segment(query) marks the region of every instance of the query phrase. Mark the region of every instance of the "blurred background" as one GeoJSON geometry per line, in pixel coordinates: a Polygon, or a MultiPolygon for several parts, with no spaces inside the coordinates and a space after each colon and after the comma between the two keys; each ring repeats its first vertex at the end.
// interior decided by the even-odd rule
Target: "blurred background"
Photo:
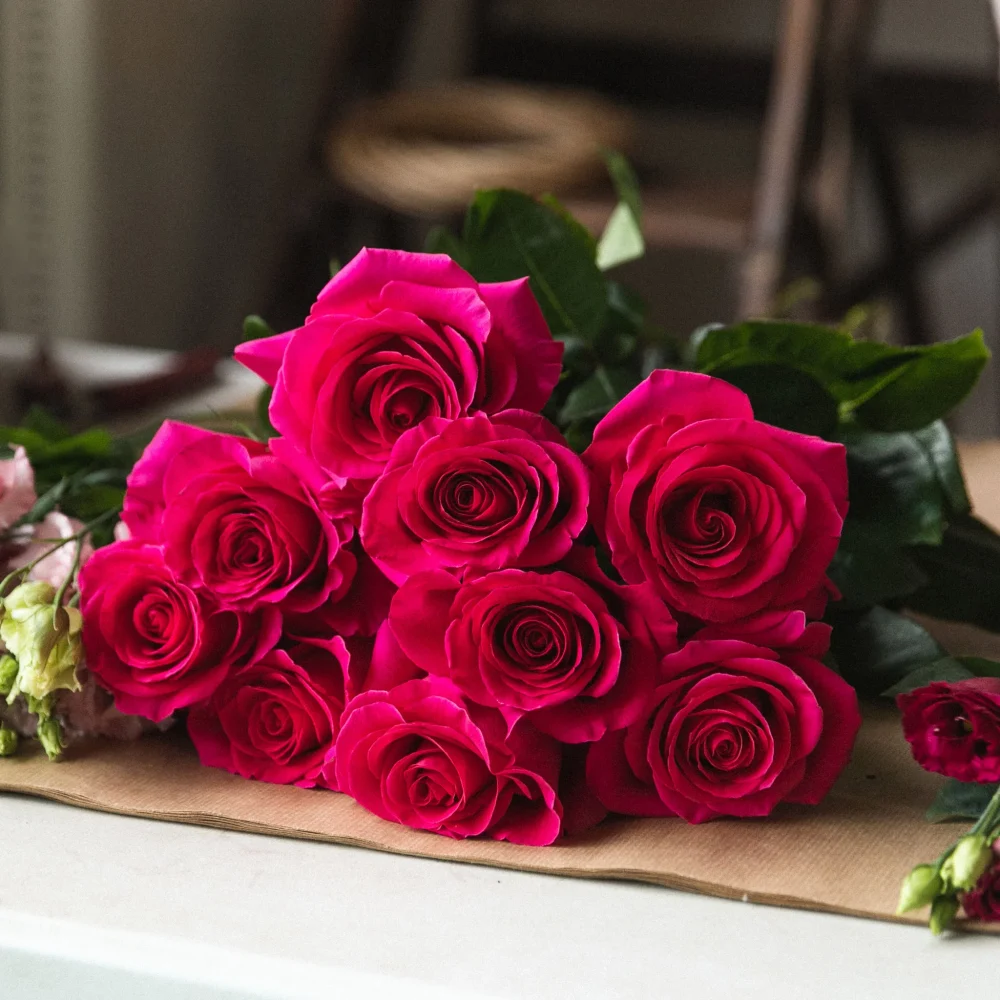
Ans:
{"type": "MultiPolygon", "coordinates": [[[[642,181],[647,256],[622,268],[620,277],[648,298],[653,321],[679,336],[706,322],[769,314],[839,321],[851,311],[867,334],[906,344],[929,343],[982,327],[994,351],[1000,340],[1000,265],[997,158],[1000,153],[1000,97],[996,29],[986,0],[362,0],[0,0],[0,327],[16,336],[0,338],[0,395],[15,409],[58,388],[90,414],[116,413],[221,377],[214,360],[238,342],[243,315],[260,312],[276,329],[298,325],[329,273],[331,260],[345,261],[364,244],[420,249],[432,224],[453,224],[477,183],[555,192],[587,224],[599,232],[614,202],[597,148],[612,145],[629,155],[642,181]],[[79,350],[80,341],[184,352],[173,355],[79,350]],[[156,372],[122,359],[157,357],[156,372]]],[[[960,415],[956,429],[967,438],[1000,435],[1000,366],[994,365],[960,415]]]]}

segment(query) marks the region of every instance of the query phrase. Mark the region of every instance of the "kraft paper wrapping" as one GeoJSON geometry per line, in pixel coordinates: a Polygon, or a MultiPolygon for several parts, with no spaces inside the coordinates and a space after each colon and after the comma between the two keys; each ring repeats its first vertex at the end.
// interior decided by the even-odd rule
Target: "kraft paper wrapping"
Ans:
{"type": "MultiPolygon", "coordinates": [[[[37,751],[0,762],[0,790],[44,797],[64,803],[124,815],[371,848],[389,852],[567,876],[633,880],[753,902],[916,923],[926,919],[922,914],[894,917],[900,881],[914,864],[935,859],[969,824],[928,824],[922,816],[943,780],[920,770],[909,755],[892,705],[870,706],[851,764],[821,807],[782,806],[768,820],[723,820],[692,827],[677,819],[615,819],[554,847],[532,848],[487,841],[455,841],[388,823],[369,814],[343,794],[250,782],[201,765],[182,733],[152,736],[131,745],[104,741],[76,748],[63,763],[52,765],[37,751]]],[[[994,521],[1000,513],[1000,495],[989,487],[989,472],[1000,456],[1000,445],[968,449],[963,453],[974,494],[982,498],[980,513],[994,521]]],[[[950,632],[963,652],[986,651],[991,638],[959,627],[950,632]]],[[[1000,646],[993,637],[994,656],[1000,646]]]]}

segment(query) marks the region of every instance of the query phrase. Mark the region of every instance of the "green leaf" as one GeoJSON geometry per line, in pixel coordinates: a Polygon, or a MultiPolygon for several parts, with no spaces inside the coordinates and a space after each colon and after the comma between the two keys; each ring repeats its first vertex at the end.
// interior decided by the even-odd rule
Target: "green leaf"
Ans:
{"type": "Polygon", "coordinates": [[[862,614],[833,612],[829,620],[832,625],[831,650],[846,680],[863,694],[878,695],[900,681],[918,667],[945,658],[946,652],[920,625],[908,618],[882,607],[875,607],[862,614]]]}
{"type": "Polygon", "coordinates": [[[574,388],[569,394],[559,416],[560,424],[568,424],[582,420],[603,416],[637,384],[633,374],[623,369],[610,369],[599,365],[591,376],[574,388]]]}
{"type": "Polygon", "coordinates": [[[1000,678],[1000,662],[985,657],[962,655],[954,658],[974,676],[1000,678]]]}
{"type": "Polygon", "coordinates": [[[529,275],[534,293],[554,335],[573,334],[588,342],[593,342],[602,328],[607,310],[605,282],[593,258],[590,247],[579,233],[577,224],[570,223],[558,212],[523,193],[502,189],[478,192],[466,216],[464,240],[468,253],[467,267],[477,279],[484,282],[506,281],[529,275]]]}
{"type": "Polygon", "coordinates": [[[702,328],[691,347],[697,369],[707,373],[748,365],[777,363],[799,369],[816,378],[840,404],[843,415],[853,414],[856,420],[871,429],[887,431],[917,430],[947,415],[973,388],[989,355],[979,330],[953,341],[922,347],[899,347],[867,341],[854,340],[848,333],[824,326],[770,321],[752,321],[729,327],[702,328]]]}
{"type": "Polygon", "coordinates": [[[245,342],[268,337],[273,336],[275,332],[263,318],[257,315],[248,315],[243,322],[243,341],[245,342]]]}
{"type": "Polygon", "coordinates": [[[926,427],[912,433],[919,444],[924,450],[935,471],[945,499],[949,514],[953,516],[958,516],[970,513],[971,505],[967,492],[954,439],[943,420],[938,420],[926,427]]]}
{"type": "Polygon", "coordinates": [[[642,221],[642,206],[640,186],[636,175],[626,156],[617,150],[605,149],[602,154],[616,194],[620,202],[625,203],[638,223],[642,221]]]}
{"type": "Polygon", "coordinates": [[[743,390],[750,398],[756,419],[790,430],[822,437],[831,437],[838,425],[838,403],[815,378],[800,370],[777,364],[760,364],[716,371],[714,374],[743,390]]]}
{"type": "Polygon", "coordinates": [[[998,789],[998,783],[964,783],[950,778],[941,789],[925,816],[929,822],[939,822],[957,820],[978,820],[998,789]]]}
{"type": "Polygon", "coordinates": [[[424,247],[425,252],[446,254],[462,267],[467,267],[467,254],[466,249],[460,238],[445,226],[437,225],[431,228],[426,237],[424,247]]]}
{"type": "Polygon", "coordinates": [[[954,682],[971,679],[975,675],[962,664],[959,658],[948,656],[924,665],[912,671],[901,680],[883,692],[883,696],[893,698],[936,682],[954,682]]]}
{"type": "Polygon", "coordinates": [[[972,515],[965,515],[948,524],[940,546],[916,546],[910,553],[928,579],[927,583],[911,595],[906,602],[911,609],[944,619],[967,622],[992,631],[1000,630],[1000,536],[987,525],[972,515]]]}
{"type": "Polygon", "coordinates": [[[901,369],[899,376],[881,391],[875,394],[857,410],[857,417],[867,425],[888,431],[917,429],[948,414],[962,402],[975,385],[990,356],[980,329],[963,338],[922,348],[905,349],[921,353],[911,357],[901,369]]]}
{"type": "Polygon", "coordinates": [[[258,394],[255,405],[255,414],[258,427],[264,438],[274,437],[278,434],[269,420],[269,408],[273,392],[273,386],[264,386],[258,394]]]}
{"type": "Polygon", "coordinates": [[[645,245],[641,228],[630,208],[623,202],[619,202],[613,209],[598,243],[596,262],[599,269],[605,271],[612,269],[624,263],[641,258],[645,252],[645,245]]]}
{"type": "Polygon", "coordinates": [[[837,609],[862,609],[905,597],[917,590],[927,582],[927,578],[917,563],[906,550],[871,537],[870,533],[857,531],[850,514],[845,522],[840,544],[828,571],[830,578],[843,597],[837,609]]]}
{"type": "Polygon", "coordinates": [[[618,199],[597,246],[596,259],[598,267],[604,271],[644,256],[645,245],[641,227],[642,215],[641,195],[638,180],[626,157],[617,151],[604,150],[604,158],[618,199]]]}
{"type": "Polygon", "coordinates": [[[39,435],[47,441],[52,442],[61,441],[71,436],[69,428],[42,407],[36,404],[31,406],[21,423],[22,427],[39,435]]]}
{"type": "Polygon", "coordinates": [[[944,533],[947,504],[938,471],[922,442],[912,433],[853,432],[846,436],[848,477],[850,488],[850,519],[859,535],[866,535],[878,544],[940,544],[944,533]]]}

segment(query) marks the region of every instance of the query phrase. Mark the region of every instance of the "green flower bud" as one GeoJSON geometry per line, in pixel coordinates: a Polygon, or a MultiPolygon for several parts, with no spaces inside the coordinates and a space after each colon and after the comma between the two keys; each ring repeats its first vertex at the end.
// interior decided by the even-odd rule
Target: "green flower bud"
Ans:
{"type": "Polygon", "coordinates": [[[4,600],[6,612],[0,624],[0,638],[20,665],[16,685],[24,693],[40,699],[59,689],[80,690],[76,668],[82,657],[81,637],[82,619],[79,609],[53,606],[56,590],[45,582],[28,582],[18,586],[4,600]]]}
{"type": "Polygon", "coordinates": [[[12,729],[0,726],[0,757],[9,757],[14,755],[17,751],[19,739],[16,731],[12,729]]]}
{"type": "Polygon", "coordinates": [[[934,900],[944,890],[944,884],[937,869],[931,865],[924,864],[916,866],[907,876],[902,883],[896,914],[899,915],[922,907],[931,904],[934,900]]]}
{"type": "Polygon", "coordinates": [[[948,896],[940,896],[932,904],[929,923],[930,930],[936,936],[940,935],[951,926],[958,911],[959,905],[956,898],[948,896]]]}
{"type": "Polygon", "coordinates": [[[55,717],[47,717],[39,721],[36,734],[49,760],[55,760],[59,758],[65,745],[60,723],[55,717]]]}
{"type": "Polygon", "coordinates": [[[7,653],[0,656],[0,697],[7,697],[13,689],[18,672],[18,665],[16,659],[7,653]]]}
{"type": "Polygon", "coordinates": [[[967,891],[973,889],[993,860],[993,853],[990,845],[984,836],[977,834],[971,834],[962,838],[957,844],[948,860],[952,884],[958,889],[967,891]]]}

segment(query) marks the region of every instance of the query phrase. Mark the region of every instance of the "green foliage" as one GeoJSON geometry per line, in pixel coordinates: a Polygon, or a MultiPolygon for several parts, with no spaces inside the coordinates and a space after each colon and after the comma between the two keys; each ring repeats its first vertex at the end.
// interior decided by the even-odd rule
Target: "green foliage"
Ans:
{"type": "Polygon", "coordinates": [[[257,315],[248,315],[243,322],[243,341],[245,342],[269,337],[274,335],[274,331],[264,319],[257,315]]]}
{"type": "Polygon", "coordinates": [[[900,347],[853,339],[849,334],[829,327],[797,323],[754,321],[728,327],[705,327],[697,332],[688,350],[696,369],[728,379],[735,370],[752,365],[781,364],[809,375],[837,401],[841,419],[851,419],[864,428],[885,431],[916,431],[947,415],[972,390],[989,356],[980,330],[953,341],[922,347],[900,347]]]}
{"type": "MultiPolygon", "coordinates": [[[[19,523],[35,523],[57,508],[68,515],[86,521],[121,505],[128,473],[139,454],[128,439],[116,439],[103,429],[92,428],[75,435],[41,408],[33,408],[21,426],[0,428],[0,444],[10,449],[18,445],[24,447],[34,470],[38,499],[32,509],[19,523]]],[[[99,543],[106,539],[99,531],[95,539],[99,543]]],[[[103,532],[110,538],[110,526],[103,532]]]]}
{"type": "Polygon", "coordinates": [[[776,363],[748,365],[727,370],[725,378],[749,395],[757,419],[801,433],[830,438],[836,433],[838,422],[838,403],[817,379],[802,370],[776,363]]]}
{"type": "Polygon", "coordinates": [[[505,281],[529,275],[533,291],[555,336],[573,334],[592,344],[602,328],[607,309],[605,281],[596,263],[594,246],[581,235],[579,224],[568,220],[562,212],[520,192],[498,189],[478,193],[469,209],[464,226],[461,249],[457,256],[478,280],[486,282],[505,281]]]}
{"type": "Polygon", "coordinates": [[[939,792],[935,800],[926,813],[926,818],[931,822],[940,822],[966,819],[977,820],[988,806],[998,787],[998,783],[964,783],[950,778],[939,792]]]}
{"type": "Polygon", "coordinates": [[[957,518],[948,525],[939,546],[920,546],[912,549],[912,557],[928,580],[907,599],[907,605],[914,610],[950,620],[967,622],[992,631],[1000,631],[1000,536],[991,527],[969,514],[957,518]]]}
{"type": "Polygon", "coordinates": [[[863,694],[874,696],[886,691],[919,667],[945,658],[946,653],[927,631],[911,619],[884,607],[877,606],[861,613],[835,612],[828,617],[833,626],[831,650],[845,678],[863,694]]]}

